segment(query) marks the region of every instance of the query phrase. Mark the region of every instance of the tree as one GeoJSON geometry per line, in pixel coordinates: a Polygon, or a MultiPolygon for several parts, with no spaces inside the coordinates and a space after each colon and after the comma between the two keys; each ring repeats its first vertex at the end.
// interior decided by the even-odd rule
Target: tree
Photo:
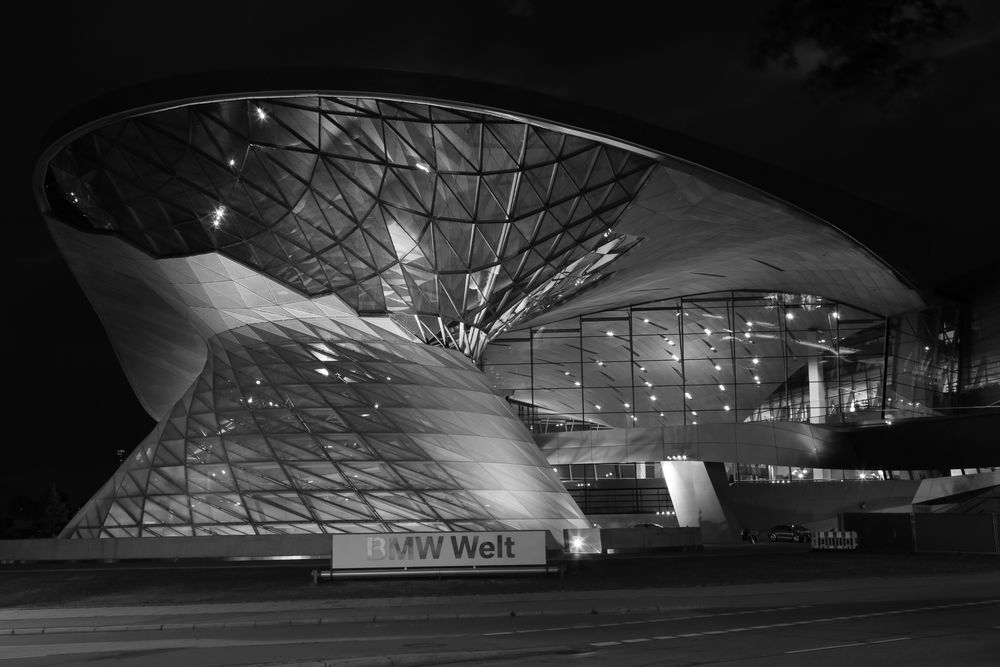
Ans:
{"type": "Polygon", "coordinates": [[[53,482],[48,494],[45,499],[41,508],[37,522],[38,532],[41,537],[56,537],[69,520],[69,513],[67,505],[53,482]]]}
{"type": "Polygon", "coordinates": [[[933,43],[953,36],[968,19],[967,12],[952,0],[779,0],[767,18],[764,37],[754,46],[753,60],[756,65],[778,64],[788,69],[801,69],[806,77],[806,85],[823,96],[836,98],[870,97],[880,106],[884,107],[918,95],[923,81],[934,69],[933,43]]]}

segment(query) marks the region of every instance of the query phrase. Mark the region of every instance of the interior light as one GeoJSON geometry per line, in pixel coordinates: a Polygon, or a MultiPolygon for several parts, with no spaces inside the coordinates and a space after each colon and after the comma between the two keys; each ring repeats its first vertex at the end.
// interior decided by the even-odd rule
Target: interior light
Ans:
{"type": "Polygon", "coordinates": [[[719,386],[720,391],[725,391],[725,386],[722,384],[717,385],[719,386]]]}
{"type": "Polygon", "coordinates": [[[571,373],[568,371],[564,371],[564,375],[569,376],[571,373]]]}
{"type": "Polygon", "coordinates": [[[650,321],[648,318],[644,318],[643,321],[643,322],[647,324],[651,322],[650,321]]]}
{"type": "Polygon", "coordinates": [[[211,223],[213,227],[218,228],[220,225],[222,220],[226,213],[226,208],[220,205],[213,210],[212,214],[211,223]]]}
{"type": "Polygon", "coordinates": [[[664,413],[660,412],[662,413],[659,413],[660,418],[661,417],[664,417],[664,413]]]}
{"type": "Polygon", "coordinates": [[[261,380],[258,379],[254,382],[258,385],[262,384],[261,383],[261,380]]]}
{"type": "Polygon", "coordinates": [[[790,312],[787,312],[785,316],[787,320],[793,320],[794,318],[794,314],[790,312]]]}
{"type": "Polygon", "coordinates": [[[686,399],[690,400],[693,398],[690,392],[685,392],[684,394],[686,399]]]}
{"type": "Polygon", "coordinates": [[[596,410],[600,410],[602,409],[600,405],[596,405],[595,403],[595,406],[594,406],[596,410]]]}
{"type": "Polygon", "coordinates": [[[692,410],[691,412],[692,416],[697,416],[697,411],[692,410]]]}
{"type": "Polygon", "coordinates": [[[729,405],[724,405],[723,408],[726,411],[730,411],[730,409],[731,409],[729,405]]]}
{"type": "Polygon", "coordinates": [[[642,366],[640,366],[640,372],[646,372],[646,368],[642,366]]]}
{"type": "Polygon", "coordinates": [[[744,332],[744,337],[747,338],[751,338],[751,334],[748,330],[748,332],[744,332]]]}
{"type": "Polygon", "coordinates": [[[625,408],[629,408],[630,406],[630,404],[626,402],[627,403],[623,403],[623,404],[625,408]]]}
{"type": "Polygon", "coordinates": [[[417,162],[415,165],[418,169],[426,173],[430,173],[431,169],[428,165],[421,162],[417,162]]]}
{"type": "Polygon", "coordinates": [[[711,335],[712,331],[710,329],[706,328],[704,330],[705,335],[711,335]]]}
{"type": "Polygon", "coordinates": [[[370,416],[370,413],[363,413],[362,412],[361,417],[365,418],[370,416]]]}
{"type": "Polygon", "coordinates": [[[752,359],[752,363],[755,365],[759,364],[759,359],[755,357],[752,359]]]}
{"type": "Polygon", "coordinates": [[[255,107],[255,112],[257,116],[258,120],[263,121],[267,119],[267,115],[265,111],[259,106],[255,107]]]}
{"type": "Polygon", "coordinates": [[[657,399],[658,398],[654,395],[651,395],[650,398],[651,401],[656,401],[657,399]]]}
{"type": "Polygon", "coordinates": [[[833,311],[832,313],[832,317],[836,319],[839,319],[840,315],[839,316],[839,311],[833,311]]]}
{"type": "Polygon", "coordinates": [[[379,403],[374,403],[374,408],[377,409],[379,408],[379,403]]]}
{"type": "Polygon", "coordinates": [[[654,385],[651,382],[647,381],[646,380],[645,384],[647,387],[651,387],[654,385]]]}
{"type": "Polygon", "coordinates": [[[720,371],[722,370],[721,366],[717,364],[714,365],[715,370],[720,371]]]}
{"type": "Polygon", "coordinates": [[[697,421],[692,421],[693,426],[694,425],[697,425],[697,421]]]}
{"type": "Polygon", "coordinates": [[[614,332],[609,330],[610,331],[606,331],[606,335],[609,336],[614,336],[614,332]]]}
{"type": "Polygon", "coordinates": [[[234,167],[236,163],[235,159],[231,158],[228,163],[230,167],[234,167]]]}
{"type": "Polygon", "coordinates": [[[581,386],[581,382],[580,381],[576,381],[574,382],[575,386],[581,386]]]}
{"type": "Polygon", "coordinates": [[[324,376],[329,376],[329,370],[325,368],[319,368],[315,369],[315,371],[320,374],[324,376]]]}
{"type": "Polygon", "coordinates": [[[679,355],[673,354],[671,356],[674,361],[680,361],[679,355]]]}

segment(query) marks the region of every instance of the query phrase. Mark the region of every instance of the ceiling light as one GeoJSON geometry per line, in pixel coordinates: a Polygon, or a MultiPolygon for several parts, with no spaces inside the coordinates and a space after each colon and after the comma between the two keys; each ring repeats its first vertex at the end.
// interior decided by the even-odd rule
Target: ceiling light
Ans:
{"type": "Polygon", "coordinates": [[[724,405],[723,408],[726,411],[730,411],[730,409],[731,409],[729,405],[724,405]]]}
{"type": "Polygon", "coordinates": [[[724,385],[720,383],[718,386],[720,390],[721,391],[725,391],[725,387],[724,385]]]}
{"type": "Polygon", "coordinates": [[[720,371],[722,370],[721,366],[717,364],[714,365],[715,370],[720,371]]]}
{"type": "Polygon", "coordinates": [[[787,320],[793,320],[794,318],[794,314],[790,312],[787,312],[785,316],[787,320]]]}
{"type": "Polygon", "coordinates": [[[755,357],[752,359],[752,363],[755,365],[759,364],[759,359],[755,357]]]}
{"type": "Polygon", "coordinates": [[[255,112],[258,120],[263,121],[267,119],[267,115],[265,111],[259,106],[255,107],[255,112]]]}
{"type": "Polygon", "coordinates": [[[690,400],[693,398],[690,392],[685,392],[684,394],[686,399],[690,400]]]}

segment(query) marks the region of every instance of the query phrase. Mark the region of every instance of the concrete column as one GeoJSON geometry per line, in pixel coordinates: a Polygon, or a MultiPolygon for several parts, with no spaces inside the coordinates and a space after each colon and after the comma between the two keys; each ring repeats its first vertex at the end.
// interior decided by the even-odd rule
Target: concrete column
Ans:
{"type": "MultiPolygon", "coordinates": [[[[809,423],[826,423],[826,396],[825,383],[821,366],[823,350],[814,347],[814,353],[809,355],[807,364],[808,370],[809,394],[809,423]]],[[[814,341],[819,337],[818,333],[813,335],[814,341]]]]}
{"type": "MultiPolygon", "coordinates": [[[[715,484],[719,483],[718,475],[713,475],[706,463],[699,461],[663,461],[661,465],[679,526],[684,527],[701,527],[703,542],[729,542],[734,540],[733,533],[715,488],[715,484]]],[[[715,464],[721,469],[722,482],[726,483],[724,464],[715,464]]]]}

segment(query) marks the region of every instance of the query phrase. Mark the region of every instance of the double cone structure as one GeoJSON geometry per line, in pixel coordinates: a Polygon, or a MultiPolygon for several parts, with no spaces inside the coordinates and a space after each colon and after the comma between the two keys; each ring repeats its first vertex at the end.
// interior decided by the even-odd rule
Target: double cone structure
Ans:
{"type": "Polygon", "coordinates": [[[489,340],[515,324],[601,279],[604,267],[637,242],[612,230],[656,163],[650,156],[505,116],[398,100],[314,97],[221,100],[120,117],[61,141],[47,163],[46,194],[50,229],[100,314],[140,400],[160,423],[63,531],[69,537],[100,537],[545,528],[554,531],[588,524],[504,399],[495,395],[474,363],[489,340]]]}

